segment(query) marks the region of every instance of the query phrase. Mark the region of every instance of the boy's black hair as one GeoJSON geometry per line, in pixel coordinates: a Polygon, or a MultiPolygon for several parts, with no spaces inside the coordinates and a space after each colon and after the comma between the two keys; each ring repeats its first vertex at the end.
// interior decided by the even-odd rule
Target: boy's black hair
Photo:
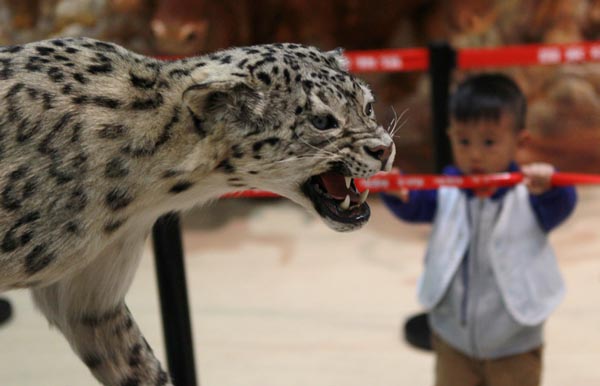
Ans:
{"type": "Polygon", "coordinates": [[[526,98],[516,83],[509,77],[500,73],[486,73],[471,76],[459,84],[451,98],[450,105],[450,116],[458,122],[471,122],[483,119],[498,121],[503,113],[510,113],[514,118],[515,130],[520,131],[525,128],[526,106],[526,98]]]}

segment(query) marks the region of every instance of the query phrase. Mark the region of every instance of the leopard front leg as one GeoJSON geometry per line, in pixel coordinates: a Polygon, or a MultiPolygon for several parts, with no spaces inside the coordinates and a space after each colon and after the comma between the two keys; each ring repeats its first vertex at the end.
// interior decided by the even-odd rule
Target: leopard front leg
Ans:
{"type": "Polygon", "coordinates": [[[113,244],[104,251],[88,266],[81,271],[47,287],[33,289],[33,295],[35,302],[51,323],[59,328],[69,342],[72,348],[102,384],[113,386],[153,386],[172,385],[167,374],[162,368],[123,301],[137,268],[146,232],[132,237],[131,235],[113,244]]]}
{"type": "Polygon", "coordinates": [[[151,385],[156,386],[170,385],[169,378],[167,374],[162,368],[132,317],[125,304],[121,303],[117,308],[95,315],[91,314],[70,322],[69,333],[65,333],[75,351],[99,381],[104,385],[133,386],[151,385]]]}

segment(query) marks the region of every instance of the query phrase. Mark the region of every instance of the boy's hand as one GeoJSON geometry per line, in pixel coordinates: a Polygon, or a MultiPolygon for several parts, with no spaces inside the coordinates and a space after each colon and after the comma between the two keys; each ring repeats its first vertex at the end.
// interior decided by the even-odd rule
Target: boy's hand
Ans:
{"type": "Polygon", "coordinates": [[[402,201],[403,203],[407,203],[409,200],[409,193],[410,193],[409,189],[405,188],[399,188],[401,189],[385,192],[389,195],[395,196],[396,197],[402,201]]]}
{"type": "Polygon", "coordinates": [[[539,195],[548,191],[551,187],[551,178],[555,170],[555,169],[552,165],[545,163],[533,163],[520,167],[524,175],[524,182],[532,195],[539,195]]]}
{"type": "MultiPolygon", "coordinates": [[[[386,192],[389,195],[395,196],[396,197],[402,201],[403,203],[407,203],[409,200],[409,193],[410,193],[409,189],[405,188],[401,188],[399,189],[386,192]]],[[[394,173],[398,174],[402,174],[401,170],[397,168],[393,168],[391,172],[394,173]]]]}

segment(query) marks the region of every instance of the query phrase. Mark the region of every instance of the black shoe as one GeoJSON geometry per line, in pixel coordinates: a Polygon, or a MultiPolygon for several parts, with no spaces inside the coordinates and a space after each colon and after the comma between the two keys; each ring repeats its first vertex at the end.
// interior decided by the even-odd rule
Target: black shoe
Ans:
{"type": "Polygon", "coordinates": [[[12,307],[10,303],[6,300],[4,299],[0,299],[0,325],[5,323],[6,322],[11,318],[12,312],[12,307]]]}
{"type": "Polygon", "coordinates": [[[432,351],[431,336],[431,332],[428,321],[428,315],[425,313],[419,313],[407,319],[404,325],[404,338],[409,344],[415,348],[427,351],[432,351]]]}

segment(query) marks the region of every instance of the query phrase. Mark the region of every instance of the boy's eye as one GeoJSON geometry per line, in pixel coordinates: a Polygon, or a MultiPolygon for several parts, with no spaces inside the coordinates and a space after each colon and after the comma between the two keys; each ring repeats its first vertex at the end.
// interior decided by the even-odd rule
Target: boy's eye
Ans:
{"type": "Polygon", "coordinates": [[[459,139],[459,141],[460,145],[467,146],[468,146],[470,142],[469,141],[468,139],[459,139]]]}
{"type": "Polygon", "coordinates": [[[491,139],[487,139],[484,141],[484,145],[490,147],[488,146],[493,146],[495,143],[495,141],[491,139]]]}

